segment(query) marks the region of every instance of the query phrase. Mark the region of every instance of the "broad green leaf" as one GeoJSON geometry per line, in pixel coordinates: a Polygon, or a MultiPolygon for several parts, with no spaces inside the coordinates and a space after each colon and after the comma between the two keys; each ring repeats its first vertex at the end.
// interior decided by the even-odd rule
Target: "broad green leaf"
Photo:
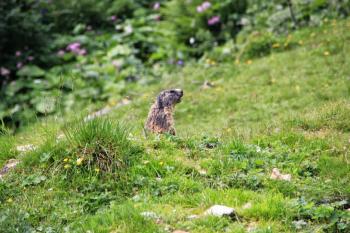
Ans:
{"type": "Polygon", "coordinates": [[[45,74],[44,70],[43,70],[37,66],[33,65],[28,65],[26,66],[25,66],[17,72],[18,77],[19,76],[36,77],[40,77],[45,75],[45,74]]]}

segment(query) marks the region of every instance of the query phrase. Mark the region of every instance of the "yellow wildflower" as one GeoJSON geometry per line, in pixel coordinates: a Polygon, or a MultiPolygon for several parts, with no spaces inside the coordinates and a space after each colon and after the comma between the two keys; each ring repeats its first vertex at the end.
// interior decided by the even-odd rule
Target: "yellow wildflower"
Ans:
{"type": "Polygon", "coordinates": [[[272,46],[272,48],[279,48],[280,46],[280,44],[278,43],[274,43],[272,46]]]}
{"type": "Polygon", "coordinates": [[[11,198],[7,199],[8,204],[9,203],[12,203],[14,201],[12,200],[14,199],[11,198]]]}
{"type": "Polygon", "coordinates": [[[162,161],[158,163],[160,164],[158,165],[163,165],[165,163],[162,161]]]}
{"type": "Polygon", "coordinates": [[[100,169],[98,168],[93,169],[95,170],[95,172],[99,173],[100,171],[100,169]]]}
{"type": "Polygon", "coordinates": [[[249,65],[252,64],[252,60],[247,60],[246,63],[247,64],[249,65]]]}
{"type": "Polygon", "coordinates": [[[68,164],[64,165],[65,170],[66,169],[68,169],[72,166],[68,164]]]}
{"type": "Polygon", "coordinates": [[[78,158],[76,162],[76,163],[78,166],[82,164],[83,160],[83,158],[78,158]]]}
{"type": "Polygon", "coordinates": [[[325,56],[329,56],[330,55],[329,51],[325,51],[324,54],[325,56]]]}
{"type": "Polygon", "coordinates": [[[68,160],[70,159],[66,158],[62,161],[67,162],[68,162],[68,160]]]}
{"type": "Polygon", "coordinates": [[[113,107],[114,106],[117,104],[117,100],[113,99],[111,99],[108,101],[108,105],[113,107]]]}

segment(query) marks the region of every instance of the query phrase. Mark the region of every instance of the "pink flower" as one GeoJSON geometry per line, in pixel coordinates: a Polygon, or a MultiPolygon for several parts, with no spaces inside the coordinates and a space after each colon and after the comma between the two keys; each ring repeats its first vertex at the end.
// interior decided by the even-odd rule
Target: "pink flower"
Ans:
{"type": "Polygon", "coordinates": [[[204,11],[202,5],[198,6],[197,7],[197,12],[200,13],[204,11]]]}
{"type": "Polygon", "coordinates": [[[197,12],[200,13],[205,11],[209,8],[211,7],[211,3],[207,1],[206,1],[201,4],[202,5],[197,6],[197,12]]]}
{"type": "Polygon", "coordinates": [[[3,76],[8,76],[10,74],[10,70],[4,67],[1,67],[0,70],[0,74],[3,76]]]}
{"type": "Polygon", "coordinates": [[[33,61],[34,59],[34,57],[32,56],[28,56],[27,59],[29,61],[33,61]]]}
{"type": "Polygon", "coordinates": [[[117,18],[117,16],[116,15],[112,15],[110,18],[111,21],[115,21],[117,18]]]}
{"type": "MultiPolygon", "coordinates": [[[[71,52],[77,55],[83,56],[87,54],[87,50],[83,48],[81,48],[81,44],[79,42],[76,42],[69,44],[66,49],[71,52]]],[[[59,51],[59,56],[63,55],[65,54],[59,51]]]]}
{"type": "Polygon", "coordinates": [[[214,16],[208,20],[208,25],[212,26],[213,25],[218,24],[220,21],[220,16],[214,16]]]}
{"type": "Polygon", "coordinates": [[[75,52],[76,51],[80,50],[80,48],[81,44],[79,42],[76,42],[69,44],[66,49],[69,51],[75,52]]]}
{"type": "Polygon", "coordinates": [[[160,4],[161,3],[158,2],[154,3],[153,8],[154,10],[158,10],[160,8],[160,4]]]}
{"type": "Polygon", "coordinates": [[[57,53],[57,55],[61,57],[65,55],[65,51],[63,50],[59,50],[57,53]]]}
{"type": "Polygon", "coordinates": [[[77,50],[76,54],[81,56],[85,56],[87,53],[86,49],[82,49],[78,51],[77,50]]]}
{"type": "Polygon", "coordinates": [[[23,67],[23,63],[22,62],[18,62],[16,66],[18,70],[19,69],[23,67]]]}
{"type": "Polygon", "coordinates": [[[21,51],[16,51],[15,55],[18,57],[21,56],[22,52],[21,54],[21,51]]]}
{"type": "Polygon", "coordinates": [[[205,10],[211,7],[211,3],[207,1],[203,2],[202,6],[204,10],[205,10]]]}

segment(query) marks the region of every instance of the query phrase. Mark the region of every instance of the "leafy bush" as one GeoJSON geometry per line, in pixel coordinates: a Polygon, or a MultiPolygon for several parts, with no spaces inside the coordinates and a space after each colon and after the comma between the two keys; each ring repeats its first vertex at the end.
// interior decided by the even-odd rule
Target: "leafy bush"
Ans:
{"type": "Polygon", "coordinates": [[[177,52],[184,52],[188,53],[192,56],[199,57],[206,51],[209,50],[216,45],[224,43],[228,39],[234,37],[240,30],[239,20],[245,12],[247,5],[246,1],[227,0],[225,1],[204,1],[199,0],[191,1],[180,1],[172,0],[167,3],[163,11],[164,15],[164,27],[168,28],[172,33],[169,44],[173,46],[173,49],[175,56],[177,52]]]}
{"type": "Polygon", "coordinates": [[[15,77],[15,72],[25,64],[39,63],[42,62],[42,58],[40,54],[44,53],[49,40],[49,26],[42,23],[43,17],[43,12],[40,12],[40,7],[32,1],[14,0],[0,1],[0,52],[1,76],[3,76],[0,80],[0,88],[2,89],[7,82],[15,77]]]}
{"type": "MultiPolygon", "coordinates": [[[[266,32],[286,33],[295,28],[291,15],[289,1],[281,0],[268,1],[232,0],[191,1],[177,0],[148,1],[144,0],[122,1],[109,0],[96,2],[92,0],[54,1],[11,0],[0,3],[0,99],[0,118],[8,125],[18,127],[39,117],[51,114],[61,114],[72,108],[83,108],[90,102],[105,102],[114,103],[127,94],[127,90],[132,91],[128,83],[138,81],[151,84],[165,73],[183,66],[187,60],[201,58],[210,66],[215,65],[217,61],[236,59],[248,59],[269,54],[272,50],[277,51],[285,47],[286,41],[277,41],[273,33],[266,32]],[[256,31],[263,32],[259,37],[250,36],[256,31]],[[238,33],[246,39],[240,41],[236,37],[238,33]],[[243,55],[237,51],[243,46],[243,55]],[[241,45],[246,42],[248,37],[247,47],[241,45]]],[[[314,1],[292,1],[292,6],[298,26],[319,25],[325,17],[333,18],[348,16],[350,9],[349,0],[335,1],[316,0],[314,1]]],[[[287,47],[293,47],[290,42],[287,47]]]]}
{"type": "Polygon", "coordinates": [[[260,1],[253,0],[249,0],[249,7],[245,17],[246,25],[246,30],[255,30],[258,28],[264,28],[277,33],[285,33],[292,30],[297,27],[305,26],[309,25],[313,26],[322,24],[322,19],[328,17],[333,18],[349,16],[350,10],[350,0],[338,0],[334,1],[320,0],[302,1],[276,0],[270,1],[258,0],[260,1]],[[293,19],[291,11],[293,12],[294,20],[293,19]]]}

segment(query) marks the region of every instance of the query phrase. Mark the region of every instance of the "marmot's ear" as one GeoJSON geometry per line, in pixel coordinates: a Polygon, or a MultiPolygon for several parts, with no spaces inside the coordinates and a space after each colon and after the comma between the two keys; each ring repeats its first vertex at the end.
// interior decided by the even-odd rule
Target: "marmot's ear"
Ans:
{"type": "Polygon", "coordinates": [[[157,98],[157,104],[159,108],[162,108],[163,106],[162,96],[161,98],[162,94],[159,94],[157,98]]]}

